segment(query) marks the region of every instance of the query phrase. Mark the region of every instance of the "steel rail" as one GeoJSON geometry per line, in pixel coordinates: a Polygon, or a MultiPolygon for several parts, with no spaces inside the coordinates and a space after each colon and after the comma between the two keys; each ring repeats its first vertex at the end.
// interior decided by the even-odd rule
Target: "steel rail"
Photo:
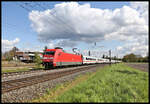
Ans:
{"type": "MultiPolygon", "coordinates": [[[[25,78],[13,80],[6,81],[2,82],[2,93],[4,93],[14,90],[24,87],[39,83],[40,83],[51,80],[59,78],[64,76],[71,75],[71,74],[86,70],[88,70],[92,68],[97,67],[97,65],[93,65],[93,66],[84,67],[70,70],[65,71],[57,72],[46,74],[35,76],[33,76],[25,78]]],[[[105,66],[105,64],[101,64],[100,66],[105,66]]]]}

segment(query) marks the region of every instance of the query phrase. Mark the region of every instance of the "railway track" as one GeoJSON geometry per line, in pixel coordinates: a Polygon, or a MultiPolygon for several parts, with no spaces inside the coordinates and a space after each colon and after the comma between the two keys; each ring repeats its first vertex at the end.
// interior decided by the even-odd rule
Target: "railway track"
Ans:
{"type": "MultiPolygon", "coordinates": [[[[3,77],[16,76],[17,75],[26,74],[30,73],[28,74],[36,72],[41,72],[50,71],[52,69],[43,70],[45,69],[37,69],[39,70],[35,69],[31,69],[33,70],[24,71],[16,72],[6,72],[5,74],[5,72],[0,75],[3,77]]],[[[56,68],[51,68],[54,69],[58,69],[56,68]]],[[[62,66],[62,68],[63,68],[63,67],[62,66]]]]}
{"type": "MultiPolygon", "coordinates": [[[[13,80],[6,81],[2,82],[2,93],[4,93],[14,90],[24,87],[39,83],[45,82],[46,81],[51,80],[65,76],[70,75],[74,73],[80,72],[81,71],[88,70],[92,68],[97,67],[97,65],[94,65],[93,66],[89,66],[75,69],[71,70],[63,71],[59,72],[59,71],[57,72],[46,74],[35,76],[33,76],[25,78],[13,80]]],[[[105,66],[105,64],[100,64],[102,65],[98,65],[99,66],[105,66]]]]}
{"type": "Polygon", "coordinates": [[[39,70],[33,69],[35,70],[24,71],[16,72],[12,72],[2,73],[1,76],[4,77],[12,76],[20,74],[25,74],[35,72],[42,72],[44,70],[39,70]]]}

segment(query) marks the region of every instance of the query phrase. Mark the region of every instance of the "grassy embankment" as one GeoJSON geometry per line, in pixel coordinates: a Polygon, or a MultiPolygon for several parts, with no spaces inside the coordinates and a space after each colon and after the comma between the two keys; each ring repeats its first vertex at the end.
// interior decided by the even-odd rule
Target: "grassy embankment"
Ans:
{"type": "Polygon", "coordinates": [[[109,66],[105,67],[101,70],[100,70],[95,73],[89,73],[85,75],[80,76],[70,83],[67,83],[59,85],[55,88],[50,90],[47,90],[47,93],[43,96],[37,99],[32,100],[31,102],[148,102],[148,73],[146,72],[142,72],[142,71],[131,68],[123,64],[118,64],[116,65],[112,65],[110,68],[109,66]]]}
{"type": "Polygon", "coordinates": [[[124,63],[136,64],[150,64],[147,62],[126,62],[124,63]]]}

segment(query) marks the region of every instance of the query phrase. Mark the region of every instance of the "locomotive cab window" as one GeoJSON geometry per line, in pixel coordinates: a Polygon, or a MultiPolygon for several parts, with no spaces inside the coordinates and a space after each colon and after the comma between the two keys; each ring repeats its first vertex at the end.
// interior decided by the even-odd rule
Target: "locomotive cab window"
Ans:
{"type": "Polygon", "coordinates": [[[48,51],[43,53],[45,54],[43,55],[54,55],[55,53],[55,51],[48,51]]]}

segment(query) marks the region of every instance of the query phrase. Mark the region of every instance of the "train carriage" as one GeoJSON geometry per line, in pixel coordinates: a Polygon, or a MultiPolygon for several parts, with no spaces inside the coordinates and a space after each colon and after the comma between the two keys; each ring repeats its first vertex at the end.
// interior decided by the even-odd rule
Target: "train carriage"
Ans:
{"type": "Polygon", "coordinates": [[[88,56],[83,56],[83,64],[93,64],[97,63],[97,58],[96,57],[88,56]]]}
{"type": "Polygon", "coordinates": [[[111,63],[116,63],[116,60],[111,60],[111,63]]]}
{"type": "Polygon", "coordinates": [[[103,63],[110,63],[109,59],[104,59],[103,57],[103,63]]]}
{"type": "Polygon", "coordinates": [[[105,61],[105,59],[101,58],[97,58],[97,63],[104,63],[105,61]]]}

